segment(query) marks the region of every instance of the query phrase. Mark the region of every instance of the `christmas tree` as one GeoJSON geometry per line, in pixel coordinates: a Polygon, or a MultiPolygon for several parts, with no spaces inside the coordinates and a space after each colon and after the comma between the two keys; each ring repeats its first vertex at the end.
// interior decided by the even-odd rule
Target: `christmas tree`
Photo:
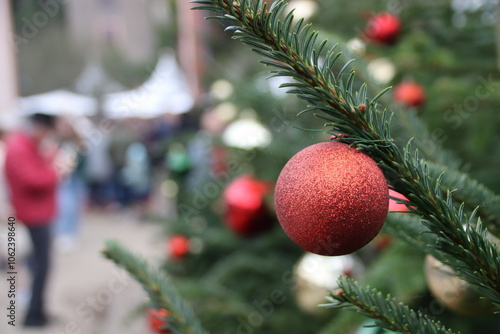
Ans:
{"type": "MultiPolygon", "coordinates": [[[[305,103],[298,125],[316,131],[282,131],[266,150],[230,150],[238,170],[233,173],[215,173],[213,184],[221,190],[239,174],[254,173],[241,183],[239,191],[247,194],[254,189],[259,200],[251,213],[241,211],[241,204],[251,204],[247,195],[239,203],[237,212],[232,206],[238,190],[223,198],[226,209],[221,209],[212,196],[180,187],[177,201],[179,214],[177,222],[170,222],[170,234],[189,236],[188,243],[175,241],[175,261],[168,261],[160,272],[113,242],[109,243],[103,254],[127,269],[145,288],[151,299],[150,308],[167,310],[156,329],[160,332],[202,333],[207,329],[212,332],[311,333],[353,333],[366,319],[345,311],[334,311],[329,308],[351,308],[372,319],[369,323],[391,331],[405,333],[443,333],[493,331],[499,325],[495,317],[465,319],[444,310],[429,295],[422,292],[424,257],[430,289],[441,303],[458,313],[493,312],[500,303],[498,254],[495,236],[500,215],[500,198],[461,169],[457,158],[441,146],[444,136],[459,136],[442,129],[461,125],[471,114],[458,108],[439,116],[444,120],[431,132],[422,119],[439,119],[427,111],[424,99],[441,101],[427,105],[447,107],[446,97],[438,100],[437,91],[450,87],[463,95],[471,85],[452,85],[449,78],[432,81],[430,71],[420,74],[417,68],[426,67],[444,72],[448,69],[459,71],[461,66],[445,47],[452,32],[434,22],[426,24],[405,16],[405,12],[452,17],[449,2],[436,2],[432,8],[409,3],[399,17],[375,16],[362,34],[371,43],[369,53],[362,55],[369,64],[381,56],[399,58],[403,73],[411,73],[413,77],[394,91],[394,102],[389,91],[374,80],[373,67],[349,61],[359,49],[320,42],[322,35],[302,20],[297,20],[284,2],[200,0],[198,9],[208,10],[238,39],[255,51],[274,77],[285,77],[282,86],[305,103]],[[359,282],[347,276],[355,276],[356,266],[343,266],[335,290],[325,291],[324,310],[310,312],[294,298],[302,302],[300,267],[305,258],[293,269],[302,252],[279,229],[272,226],[272,218],[265,212],[251,219],[261,207],[273,207],[266,183],[252,178],[276,182],[275,207],[281,225],[292,240],[311,252],[326,255],[340,255],[352,252],[368,243],[385,223],[382,231],[397,239],[384,250],[384,242],[375,240],[357,253],[368,268],[359,282]],[[441,288],[432,285],[444,280],[448,287],[453,280],[460,280],[452,302],[448,304],[441,288]],[[403,17],[414,24],[404,43],[393,45],[401,38],[400,21],[403,17]],[[278,178],[281,168],[300,148],[322,141],[314,152],[292,158],[278,178]],[[388,188],[399,194],[392,193],[402,212],[387,215],[388,188]],[[240,228],[247,223],[266,222],[264,229],[240,228]],[[265,166],[274,159],[280,167],[260,170],[246,166],[265,166]],[[346,178],[348,186],[334,188],[335,180],[346,178]],[[361,199],[348,209],[338,209],[345,203],[361,199]],[[422,85],[435,94],[422,96],[422,85]],[[427,38],[428,29],[433,30],[435,38],[427,38]],[[320,196],[324,191],[331,192],[331,197],[320,196]],[[331,228],[319,229],[329,223],[335,226],[331,228]],[[379,184],[378,170],[385,183],[379,184]],[[318,126],[317,117],[324,123],[324,127],[318,126]],[[185,248],[196,249],[187,255],[185,248]],[[330,158],[341,155],[339,162],[330,158]]],[[[486,69],[471,81],[487,78],[492,65],[492,51],[471,37],[475,51],[486,59],[477,61],[486,69]]],[[[345,14],[335,23],[339,35],[352,30],[352,15],[345,14]]],[[[321,262],[309,276],[322,276],[329,264],[321,262]]],[[[467,127],[474,135],[474,142],[487,147],[483,134],[467,127]]],[[[340,7],[331,4],[317,20],[321,27],[329,12],[340,7]]],[[[471,24],[466,32],[473,37],[477,25],[471,24]]],[[[261,114],[263,120],[270,121],[277,116],[261,114]]],[[[467,106],[474,102],[472,98],[465,98],[462,105],[467,106]]],[[[218,147],[217,138],[210,137],[213,147],[218,147]]],[[[181,172],[176,183],[186,182],[181,172]]],[[[495,137],[494,130],[486,128],[485,132],[495,137]]],[[[495,189],[497,180],[493,179],[490,186],[495,189]]],[[[492,152],[491,158],[494,162],[498,155],[492,152]]],[[[314,294],[309,288],[304,296],[314,294]]],[[[487,103],[496,103],[493,96],[487,103]]],[[[479,169],[475,174],[484,177],[479,169]]]]}

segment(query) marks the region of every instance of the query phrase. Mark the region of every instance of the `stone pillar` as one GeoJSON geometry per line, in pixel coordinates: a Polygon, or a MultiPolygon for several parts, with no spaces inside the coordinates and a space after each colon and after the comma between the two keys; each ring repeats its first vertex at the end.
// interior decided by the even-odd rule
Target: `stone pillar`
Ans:
{"type": "Polygon", "coordinates": [[[14,37],[12,23],[12,15],[9,1],[0,1],[0,129],[9,129],[18,124],[19,116],[18,99],[17,101],[18,92],[15,57],[16,49],[14,42],[14,37]]]}
{"type": "Polygon", "coordinates": [[[203,31],[206,27],[203,16],[203,12],[199,10],[190,10],[195,5],[185,0],[177,0],[178,12],[178,52],[180,64],[187,78],[195,100],[195,103],[198,104],[203,91],[201,83],[201,77],[204,71],[206,52],[203,47],[203,35],[206,33],[203,31]]]}

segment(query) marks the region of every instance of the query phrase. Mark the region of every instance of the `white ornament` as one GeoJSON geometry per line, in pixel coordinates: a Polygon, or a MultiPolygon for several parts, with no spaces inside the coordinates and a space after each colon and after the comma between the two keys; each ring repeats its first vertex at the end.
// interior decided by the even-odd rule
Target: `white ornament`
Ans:
{"type": "Polygon", "coordinates": [[[249,119],[241,119],[235,121],[228,126],[222,136],[222,141],[228,146],[245,149],[262,148],[270,144],[272,136],[269,130],[261,124],[255,120],[249,119]]]}
{"type": "Polygon", "coordinates": [[[294,271],[294,275],[296,282],[296,294],[298,305],[305,311],[312,313],[319,313],[320,309],[318,305],[326,302],[327,292],[338,288],[337,282],[338,276],[358,277],[364,272],[364,266],[358,258],[351,254],[347,255],[330,257],[328,256],[323,256],[311,253],[306,253],[298,262],[294,271]]]}
{"type": "Polygon", "coordinates": [[[234,93],[234,89],[232,84],[229,81],[221,79],[216,81],[212,83],[210,90],[211,95],[215,97],[215,98],[219,100],[223,100],[227,99],[234,93]]]}
{"type": "Polygon", "coordinates": [[[372,78],[382,84],[386,84],[391,81],[394,77],[396,73],[396,69],[392,62],[386,58],[378,58],[369,62],[367,68],[368,72],[372,78]]]}
{"type": "Polygon", "coordinates": [[[346,46],[349,52],[350,52],[358,56],[363,56],[365,53],[366,47],[366,43],[359,38],[353,38],[348,41],[347,40],[346,46]]]}
{"type": "Polygon", "coordinates": [[[318,6],[319,5],[315,2],[317,1],[309,0],[294,0],[289,3],[288,9],[295,9],[294,13],[295,19],[296,20],[301,19],[299,18],[304,18],[304,20],[307,20],[314,15],[317,10],[318,6]]]}

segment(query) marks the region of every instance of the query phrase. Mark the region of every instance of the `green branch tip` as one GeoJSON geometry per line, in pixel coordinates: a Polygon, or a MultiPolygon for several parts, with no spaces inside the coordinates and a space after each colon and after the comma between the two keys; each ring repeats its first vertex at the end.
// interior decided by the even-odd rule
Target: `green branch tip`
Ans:
{"type": "Polygon", "coordinates": [[[340,308],[347,308],[358,312],[375,320],[375,324],[387,330],[408,334],[454,334],[454,332],[447,328],[439,322],[431,319],[420,312],[416,312],[402,303],[399,303],[389,295],[385,297],[375,289],[371,289],[368,287],[360,287],[358,283],[351,279],[346,277],[341,277],[338,279],[339,289],[331,293],[329,298],[330,304],[324,304],[323,307],[340,308]]]}
{"type": "Polygon", "coordinates": [[[102,252],[104,256],[126,270],[134,278],[140,283],[149,296],[152,308],[163,308],[170,312],[168,319],[169,326],[175,333],[192,334],[208,334],[202,327],[192,311],[182,299],[174,288],[170,278],[164,273],[155,268],[151,267],[146,260],[132,253],[123,247],[118,242],[107,240],[106,247],[102,252]]]}

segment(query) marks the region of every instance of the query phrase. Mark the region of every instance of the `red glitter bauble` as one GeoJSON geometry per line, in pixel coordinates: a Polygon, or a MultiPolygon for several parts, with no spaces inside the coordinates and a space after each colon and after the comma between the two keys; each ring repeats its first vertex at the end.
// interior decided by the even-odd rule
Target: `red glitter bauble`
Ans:
{"type": "Polygon", "coordinates": [[[423,87],[416,83],[407,81],[409,82],[403,82],[397,85],[394,90],[394,100],[407,106],[408,107],[417,107],[422,105],[425,101],[426,96],[423,87]]]}
{"type": "Polygon", "coordinates": [[[155,333],[160,334],[170,334],[171,332],[170,330],[166,329],[167,322],[167,318],[170,314],[170,312],[164,309],[157,309],[149,308],[148,311],[148,316],[149,326],[151,330],[155,333]]]}
{"type": "Polygon", "coordinates": [[[375,162],[367,155],[343,143],[333,142],[324,142],[307,147],[291,158],[280,173],[275,190],[275,206],[278,219],[284,231],[297,245],[310,252],[322,255],[342,255],[351,253],[363,247],[377,235],[385,222],[389,204],[388,185],[382,172],[375,162]]]}
{"type": "Polygon", "coordinates": [[[225,220],[230,229],[237,234],[246,237],[255,235],[272,227],[273,220],[264,200],[264,196],[270,191],[271,187],[269,183],[261,181],[255,180],[249,175],[245,175],[238,178],[231,182],[224,192],[225,210],[225,220]]]}
{"type": "Polygon", "coordinates": [[[365,29],[365,34],[369,39],[379,43],[386,44],[391,44],[395,42],[400,32],[401,28],[400,21],[398,17],[390,13],[382,13],[373,17],[369,20],[365,29]]]}
{"type": "Polygon", "coordinates": [[[173,235],[169,240],[168,245],[168,249],[171,256],[175,259],[180,259],[184,257],[189,251],[189,239],[186,237],[182,235],[173,235]]]}

